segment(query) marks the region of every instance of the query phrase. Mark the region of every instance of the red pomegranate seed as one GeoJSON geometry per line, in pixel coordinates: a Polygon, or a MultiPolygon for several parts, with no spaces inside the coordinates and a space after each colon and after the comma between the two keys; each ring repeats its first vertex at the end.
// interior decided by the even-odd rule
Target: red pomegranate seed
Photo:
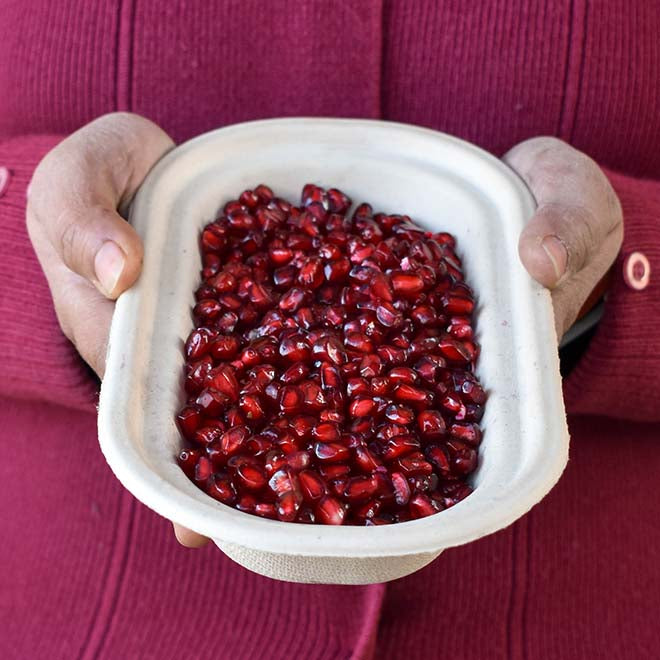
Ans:
{"type": "Polygon", "coordinates": [[[443,436],[446,432],[446,423],[440,412],[435,410],[426,410],[419,413],[417,417],[417,423],[420,435],[427,440],[436,440],[443,436]]]}
{"type": "Polygon", "coordinates": [[[330,496],[325,496],[320,501],[317,506],[315,511],[316,517],[321,523],[331,525],[339,525],[343,524],[346,515],[346,511],[340,502],[336,499],[330,496]]]}
{"type": "Polygon", "coordinates": [[[222,437],[223,430],[217,427],[206,426],[199,429],[195,432],[193,440],[197,443],[205,446],[217,441],[222,437]]]}
{"type": "Polygon", "coordinates": [[[237,469],[236,473],[242,485],[251,490],[259,490],[265,486],[267,482],[267,476],[265,470],[259,466],[246,463],[242,463],[237,469]]]}
{"type": "Polygon", "coordinates": [[[296,451],[291,453],[286,456],[286,462],[293,470],[298,471],[302,470],[309,467],[311,461],[309,453],[305,451],[296,451]]]}
{"type": "Polygon", "coordinates": [[[391,404],[385,409],[385,417],[390,421],[396,424],[400,424],[405,425],[409,424],[414,420],[415,416],[414,412],[409,408],[405,406],[391,404]]]}
{"type": "Polygon", "coordinates": [[[291,522],[295,520],[302,503],[302,497],[299,492],[290,490],[279,495],[277,502],[276,513],[279,520],[287,522],[291,522]]]}
{"type": "Polygon", "coordinates": [[[197,408],[189,406],[185,406],[177,416],[177,421],[180,429],[184,437],[189,440],[193,439],[195,432],[200,426],[202,420],[202,416],[197,408]]]}
{"type": "Polygon", "coordinates": [[[458,341],[448,336],[439,341],[438,348],[447,359],[456,362],[466,362],[471,359],[470,352],[465,348],[465,344],[458,341]]]}
{"type": "Polygon", "coordinates": [[[478,446],[480,444],[482,437],[482,433],[478,424],[470,423],[455,423],[450,426],[449,433],[450,435],[474,447],[478,446]]]}
{"type": "Polygon", "coordinates": [[[333,364],[339,366],[343,365],[347,360],[347,354],[343,346],[340,341],[333,337],[323,337],[314,343],[312,350],[313,355],[315,359],[331,362],[333,364]]]}
{"type": "Polygon", "coordinates": [[[345,464],[330,464],[326,465],[322,465],[318,468],[318,472],[325,481],[328,482],[344,477],[350,473],[351,467],[345,464]]]}
{"type": "Polygon", "coordinates": [[[245,494],[240,496],[238,500],[234,506],[239,510],[248,513],[255,513],[255,510],[258,503],[256,499],[253,495],[249,494],[245,494]]]}
{"type": "Polygon", "coordinates": [[[317,442],[314,446],[314,454],[318,460],[318,461],[330,463],[347,461],[350,457],[350,449],[339,443],[327,443],[317,442]]]}
{"type": "Polygon", "coordinates": [[[277,512],[276,505],[271,503],[257,503],[254,507],[254,513],[262,517],[273,519],[277,519],[277,512]]]}
{"type": "Polygon", "coordinates": [[[334,213],[343,214],[347,212],[351,205],[351,199],[341,191],[333,188],[332,188],[327,191],[327,201],[329,210],[334,213]]]}
{"type": "Polygon", "coordinates": [[[196,449],[184,449],[179,454],[177,458],[177,462],[188,477],[192,478],[194,474],[196,464],[201,455],[200,451],[196,449]]]}
{"type": "Polygon", "coordinates": [[[405,456],[397,461],[399,468],[407,475],[430,475],[433,471],[433,467],[429,462],[425,460],[422,454],[415,453],[405,456]]]}
{"type": "Polygon", "coordinates": [[[383,460],[390,461],[399,458],[409,453],[418,451],[420,448],[420,444],[418,440],[411,435],[401,435],[390,438],[387,443],[382,452],[383,460]]]}
{"type": "Polygon", "coordinates": [[[469,298],[449,294],[445,294],[442,298],[443,311],[447,314],[455,315],[468,316],[473,312],[474,306],[474,301],[469,298]]]}
{"type": "Polygon", "coordinates": [[[194,471],[194,480],[199,484],[205,484],[213,472],[213,466],[209,458],[202,456],[200,456],[195,466],[194,471]]]}
{"type": "Polygon", "coordinates": [[[429,498],[423,494],[416,494],[410,501],[410,510],[414,517],[418,518],[431,515],[437,512],[429,498]]]}
{"type": "Polygon", "coordinates": [[[350,502],[361,501],[368,499],[375,494],[378,487],[377,481],[371,477],[360,476],[349,479],[344,490],[344,495],[350,502]]]}
{"type": "Polygon", "coordinates": [[[312,432],[313,437],[318,440],[325,443],[337,442],[340,438],[340,434],[339,427],[336,423],[326,422],[317,425],[313,427],[312,432]]]}
{"type": "Polygon", "coordinates": [[[205,416],[210,417],[220,416],[227,408],[228,398],[220,392],[209,388],[202,391],[195,401],[196,404],[205,416]]]}
{"type": "Polygon", "coordinates": [[[392,482],[394,490],[394,495],[396,503],[400,506],[405,506],[409,501],[411,494],[410,486],[405,476],[399,472],[393,472],[391,475],[392,482]]]}
{"type": "Polygon", "coordinates": [[[224,433],[220,439],[222,450],[225,454],[230,456],[237,453],[250,436],[250,432],[247,426],[236,426],[224,433]]]}
{"type": "Polygon", "coordinates": [[[424,283],[421,277],[415,273],[399,271],[394,271],[390,277],[393,290],[407,298],[412,298],[423,291],[424,287],[424,283]]]}
{"type": "Polygon", "coordinates": [[[319,500],[325,495],[327,491],[325,483],[321,477],[315,472],[311,470],[305,470],[299,473],[299,479],[302,496],[305,500],[314,502],[319,500]]]}
{"type": "Polygon", "coordinates": [[[268,186],[261,184],[223,205],[223,214],[202,230],[202,281],[195,291],[194,327],[185,344],[185,403],[176,419],[183,437],[197,448],[183,450],[177,459],[185,473],[212,497],[253,515],[289,522],[376,525],[407,521],[451,507],[471,492],[464,479],[476,468],[486,394],[473,373],[480,348],[474,341],[474,294],[465,281],[453,238],[448,234],[426,232],[405,215],[375,213],[370,205],[362,204],[348,217],[351,201],[343,192],[308,183],[303,190],[301,207],[276,197],[268,186]]]}
{"type": "Polygon", "coordinates": [[[395,388],[393,395],[397,401],[409,402],[411,404],[417,404],[425,406],[429,405],[432,401],[430,393],[402,382],[395,388]]]}
{"type": "Polygon", "coordinates": [[[207,493],[212,497],[227,505],[232,505],[236,500],[237,494],[233,483],[229,475],[225,474],[216,474],[209,481],[207,485],[207,493]]]}
{"type": "Polygon", "coordinates": [[[419,380],[417,373],[413,369],[406,367],[395,367],[389,371],[388,376],[389,380],[395,383],[406,383],[412,385],[416,384],[419,380]]]}
{"type": "Polygon", "coordinates": [[[376,407],[376,403],[373,399],[365,397],[359,397],[350,402],[349,408],[349,414],[353,417],[365,417],[373,413],[376,407]]]}

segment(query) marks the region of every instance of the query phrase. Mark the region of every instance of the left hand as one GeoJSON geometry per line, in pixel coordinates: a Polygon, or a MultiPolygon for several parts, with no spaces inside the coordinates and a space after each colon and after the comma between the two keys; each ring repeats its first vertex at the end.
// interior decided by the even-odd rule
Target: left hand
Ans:
{"type": "Polygon", "coordinates": [[[586,300],[607,273],[619,252],[623,237],[623,222],[621,206],[617,196],[604,173],[591,158],[562,141],[551,137],[538,137],[519,143],[502,158],[526,182],[538,204],[536,212],[521,234],[519,242],[519,253],[522,263],[533,278],[551,290],[558,340],[573,323],[586,300]]]}

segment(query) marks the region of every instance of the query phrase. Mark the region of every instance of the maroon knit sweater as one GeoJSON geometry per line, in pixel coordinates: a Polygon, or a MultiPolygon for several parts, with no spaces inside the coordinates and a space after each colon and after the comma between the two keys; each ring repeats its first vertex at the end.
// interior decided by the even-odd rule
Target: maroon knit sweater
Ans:
{"type": "Polygon", "coordinates": [[[437,658],[483,659],[591,658],[660,658],[660,634],[654,621],[660,606],[660,501],[657,488],[660,460],[660,4],[647,0],[346,0],[215,0],[4,1],[0,13],[0,163],[11,175],[0,195],[0,480],[0,658],[314,658],[437,658]],[[572,437],[571,461],[563,479],[543,503],[509,529],[445,554],[419,573],[391,584],[362,587],[303,586],[275,582],[244,571],[212,547],[192,552],[177,545],[167,524],[124,492],[104,463],[96,442],[94,407],[97,384],[58,328],[46,283],[28,241],[24,225],[25,190],[36,163],[63,136],[104,112],[129,109],[155,120],[178,141],[228,123],[288,114],[385,118],[427,126],[468,138],[498,155],[528,136],[554,134],[588,153],[605,167],[623,203],[626,235],[602,321],[591,346],[565,385],[572,437]],[[624,259],[633,251],[643,251],[655,272],[643,292],[627,288],[621,273],[624,259]]]}

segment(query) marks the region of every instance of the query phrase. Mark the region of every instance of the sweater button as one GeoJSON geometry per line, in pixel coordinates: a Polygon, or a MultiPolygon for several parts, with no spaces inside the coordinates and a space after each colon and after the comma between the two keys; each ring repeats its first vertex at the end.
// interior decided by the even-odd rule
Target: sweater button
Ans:
{"type": "Polygon", "coordinates": [[[633,252],[624,260],[623,271],[624,279],[627,285],[632,289],[640,291],[646,288],[650,281],[650,264],[646,256],[640,252],[633,252]]]}
{"type": "Polygon", "coordinates": [[[0,199],[4,195],[8,187],[11,176],[9,169],[3,166],[0,166],[0,199]]]}

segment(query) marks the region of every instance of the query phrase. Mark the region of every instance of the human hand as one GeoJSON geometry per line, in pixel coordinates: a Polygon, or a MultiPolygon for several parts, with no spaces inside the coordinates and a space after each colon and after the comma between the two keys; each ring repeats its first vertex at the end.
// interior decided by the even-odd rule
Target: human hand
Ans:
{"type": "Polygon", "coordinates": [[[603,172],[591,158],[562,141],[552,137],[539,137],[524,141],[509,151],[503,159],[528,185],[538,204],[537,210],[521,234],[519,242],[519,252],[522,263],[533,278],[551,290],[558,340],[575,321],[584,303],[611,267],[620,249],[623,237],[623,223],[621,207],[616,194],[603,172]]]}
{"type": "MultiPolygon", "coordinates": [[[[150,169],[175,144],[160,127],[143,117],[127,113],[113,113],[98,118],[71,135],[45,156],[35,171],[28,190],[27,225],[29,235],[50,287],[59,324],[83,358],[102,379],[104,371],[109,328],[116,298],[136,281],[141,269],[143,249],[139,236],[123,217],[135,192],[150,169]]],[[[207,540],[175,525],[176,536],[186,545],[199,545],[207,540]]]]}

